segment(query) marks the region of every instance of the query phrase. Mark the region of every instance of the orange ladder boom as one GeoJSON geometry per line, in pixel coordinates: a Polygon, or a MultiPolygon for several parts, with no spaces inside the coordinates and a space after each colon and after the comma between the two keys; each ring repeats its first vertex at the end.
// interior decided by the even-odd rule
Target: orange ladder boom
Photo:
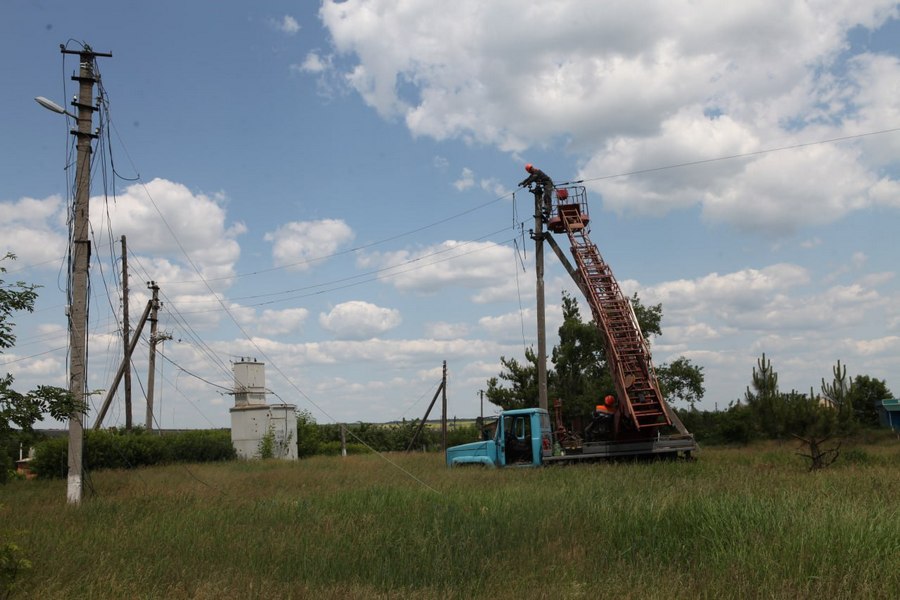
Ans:
{"type": "Polygon", "coordinates": [[[560,195],[547,228],[554,233],[565,233],[568,237],[581,281],[581,286],[591,308],[594,320],[603,335],[608,361],[616,387],[620,409],[631,421],[637,431],[648,430],[671,425],[670,413],[659,389],[648,345],[642,334],[630,302],[623,294],[610,268],[603,259],[594,243],[589,239],[584,187],[574,188],[574,198],[569,202],[560,195]]]}

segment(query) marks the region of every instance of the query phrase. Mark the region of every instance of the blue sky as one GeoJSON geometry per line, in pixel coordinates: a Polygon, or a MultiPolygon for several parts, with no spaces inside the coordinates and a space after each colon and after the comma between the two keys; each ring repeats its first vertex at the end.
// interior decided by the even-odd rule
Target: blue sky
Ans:
{"type": "MultiPolygon", "coordinates": [[[[230,386],[230,362],[247,355],[268,362],[268,388],[323,421],[378,421],[421,417],[439,381],[442,361],[448,362],[450,414],[473,417],[479,411],[478,392],[499,369],[500,356],[520,358],[535,339],[533,248],[528,236],[531,197],[515,189],[530,161],[558,180],[586,179],[593,218],[591,235],[626,291],[664,307],[663,335],[652,341],[657,365],[685,355],[705,369],[707,392],[702,407],[724,406],[742,396],[761,352],[772,359],[783,390],[817,388],[839,358],[852,375],[867,374],[900,386],[900,296],[895,267],[900,184],[900,33],[897,2],[625,2],[460,0],[449,11],[439,0],[256,3],[90,2],[86,11],[69,2],[13,0],[0,9],[0,44],[5,52],[0,177],[0,250],[18,254],[6,277],[43,284],[35,314],[17,316],[19,343],[0,358],[20,388],[66,382],[64,265],[68,124],[32,101],[38,94],[65,105],[74,93],[72,56],[63,62],[59,43],[114,53],[99,63],[109,103],[109,142],[96,151],[91,213],[95,241],[90,328],[90,390],[106,389],[122,348],[115,313],[119,303],[115,255],[121,234],[129,237],[133,320],[147,301],[146,280],[159,281],[164,303],[160,327],[174,336],[162,348],[159,422],[166,427],[227,426],[231,398],[209,383],[230,386]],[[664,167],[737,155],[745,157],[660,170],[664,167]]],[[[556,339],[560,293],[575,286],[551,259],[546,280],[551,345],[556,339]]],[[[136,375],[146,381],[146,346],[141,344],[136,375]]],[[[122,402],[115,402],[108,422],[124,423],[122,402]]]]}

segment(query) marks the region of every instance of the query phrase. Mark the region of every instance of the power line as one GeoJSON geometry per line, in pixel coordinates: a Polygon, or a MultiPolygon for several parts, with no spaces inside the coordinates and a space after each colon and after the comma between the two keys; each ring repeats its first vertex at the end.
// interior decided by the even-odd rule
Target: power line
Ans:
{"type": "Polygon", "coordinates": [[[837,142],[900,131],[899,127],[821,140],[783,146],[744,153],[685,162],[669,165],[638,170],[583,179],[576,181],[566,182],[560,185],[583,183],[649,173],[716,162],[744,158],[777,152],[837,142]]]}
{"type": "Polygon", "coordinates": [[[0,363],[0,366],[11,364],[38,357],[44,355],[62,350],[64,350],[69,346],[63,346],[55,348],[46,351],[28,356],[18,358],[7,361],[0,363]]]}

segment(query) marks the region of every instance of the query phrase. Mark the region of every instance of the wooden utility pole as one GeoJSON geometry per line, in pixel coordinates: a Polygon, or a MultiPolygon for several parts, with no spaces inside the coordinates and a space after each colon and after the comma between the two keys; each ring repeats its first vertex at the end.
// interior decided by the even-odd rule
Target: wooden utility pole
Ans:
{"type": "Polygon", "coordinates": [[[69,391],[72,396],[81,406],[69,415],[67,503],[79,505],[83,496],[83,439],[84,409],[86,405],[86,360],[88,287],[90,254],[89,211],[92,139],[97,137],[93,130],[93,113],[95,109],[93,98],[93,87],[99,78],[94,71],[95,57],[111,57],[111,53],[95,53],[86,43],[80,51],[71,51],[60,45],[62,54],[79,54],[79,72],[71,78],[79,83],[79,97],[71,103],[77,108],[77,129],[70,131],[76,137],[77,143],[75,196],[73,210],[73,227],[70,245],[70,277],[69,322],[70,344],[69,391]]]}
{"type": "Polygon", "coordinates": [[[544,274],[544,263],[543,244],[544,240],[543,221],[543,188],[539,186],[532,191],[535,201],[535,224],[532,236],[535,242],[536,301],[537,305],[537,339],[538,347],[537,364],[538,386],[538,402],[541,409],[548,410],[546,334],[545,309],[544,274]]]}
{"type": "Polygon", "coordinates": [[[96,430],[100,428],[119,383],[127,369],[130,369],[131,363],[131,357],[138,342],[144,325],[148,318],[153,304],[153,300],[149,300],[134,332],[134,336],[126,347],[126,353],[112,382],[107,392],[107,395],[99,411],[93,427],[96,430]]]}
{"type": "Polygon", "coordinates": [[[156,348],[158,328],[158,310],[160,305],[158,299],[159,286],[152,280],[148,285],[152,292],[151,309],[151,315],[149,319],[151,324],[149,357],[148,378],[146,405],[146,416],[145,427],[147,431],[153,430],[153,406],[155,375],[155,370],[156,348]]]}
{"type": "Polygon", "coordinates": [[[124,374],[125,418],[125,426],[126,430],[130,431],[133,425],[132,420],[131,374],[130,361],[131,353],[129,352],[130,340],[129,308],[128,287],[128,275],[126,241],[126,236],[122,234],[121,239],[122,265],[122,283],[123,305],[123,340],[124,344],[123,348],[125,353],[124,357],[127,365],[124,374]]]}

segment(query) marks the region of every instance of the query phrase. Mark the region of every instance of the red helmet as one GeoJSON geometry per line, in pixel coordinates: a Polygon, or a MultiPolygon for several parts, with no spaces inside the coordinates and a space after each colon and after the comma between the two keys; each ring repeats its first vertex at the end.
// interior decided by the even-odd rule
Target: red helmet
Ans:
{"type": "Polygon", "coordinates": [[[604,400],[604,402],[607,407],[611,407],[615,402],[615,398],[611,395],[607,395],[604,400]]]}
{"type": "Polygon", "coordinates": [[[533,166],[531,163],[527,163],[525,166],[525,170],[530,173],[533,171],[533,166]]]}

